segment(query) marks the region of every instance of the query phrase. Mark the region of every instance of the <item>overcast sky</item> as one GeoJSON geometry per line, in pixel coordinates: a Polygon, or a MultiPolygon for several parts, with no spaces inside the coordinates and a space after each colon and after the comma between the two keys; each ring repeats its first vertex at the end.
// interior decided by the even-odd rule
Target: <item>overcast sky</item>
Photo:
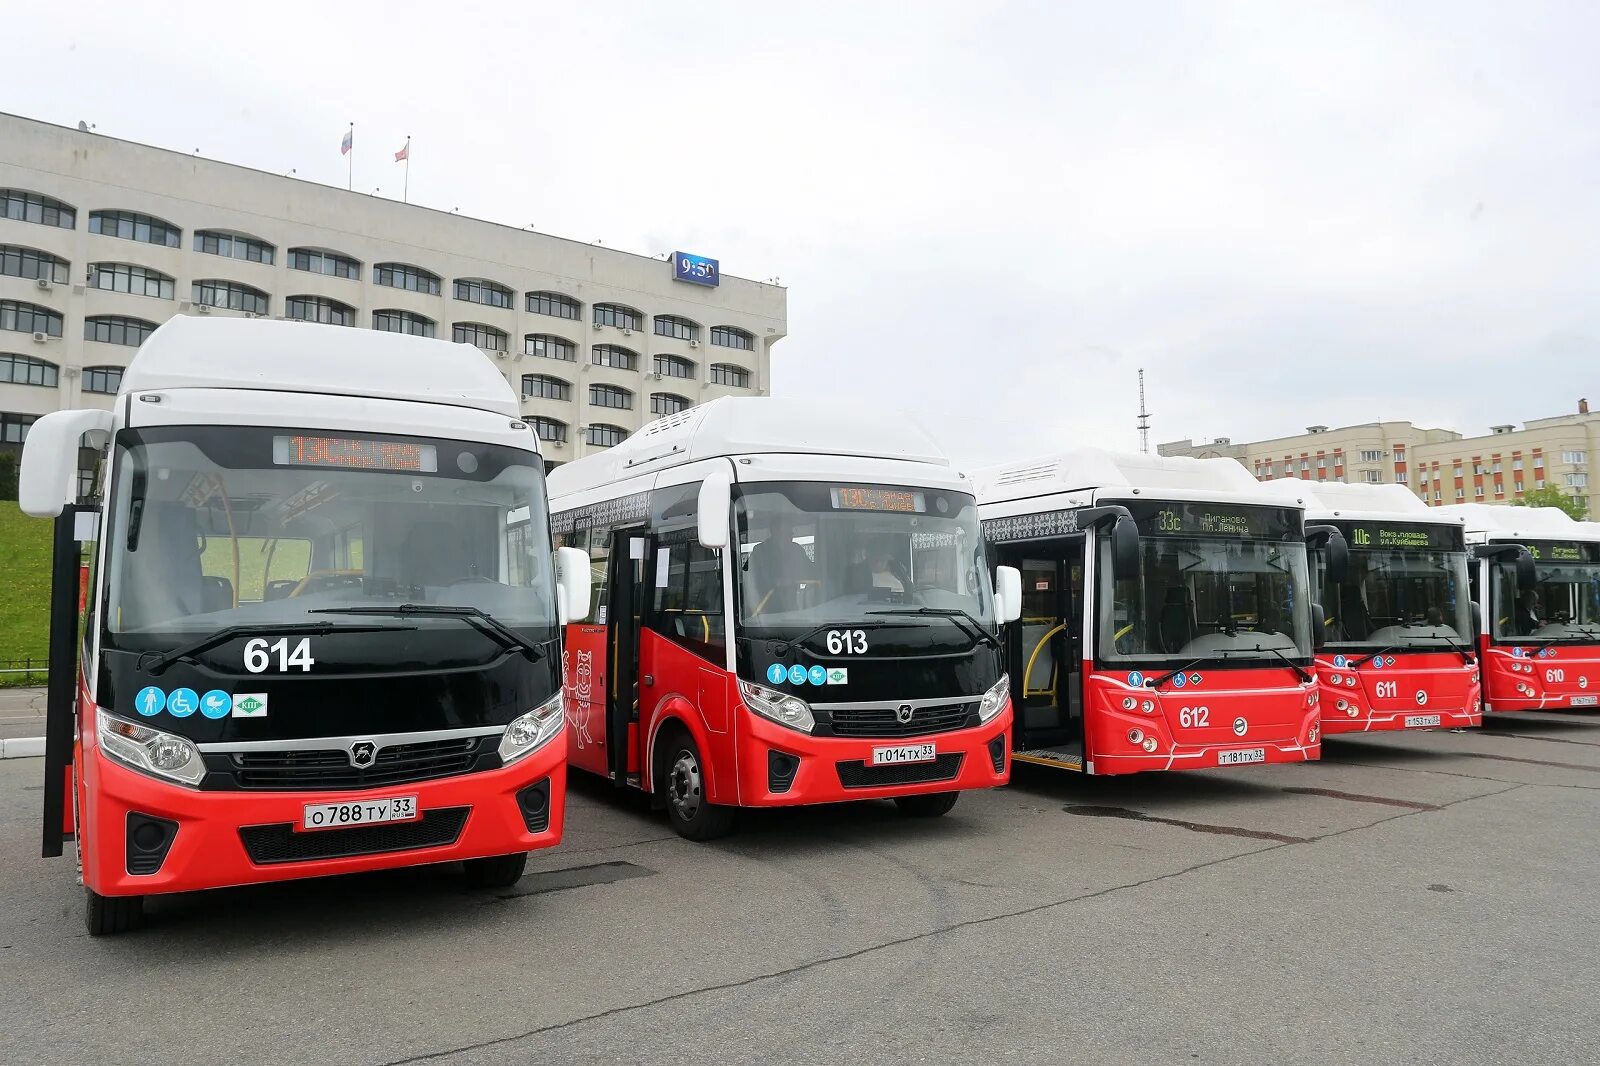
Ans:
{"type": "Polygon", "coordinates": [[[1579,395],[1600,401],[1600,62],[1600,11],[1587,4],[1023,4],[542,2],[170,4],[162,17],[124,1],[8,9],[4,110],[180,150],[343,186],[339,139],[354,120],[356,188],[397,196],[402,175],[391,154],[413,135],[412,201],[646,254],[685,249],[720,258],[727,273],[780,280],[790,289],[790,336],[775,348],[773,391],[827,402],[859,395],[918,412],[964,461],[1000,460],[1082,443],[1135,448],[1136,368],[1146,367],[1154,441],[1223,435],[1246,439],[1389,417],[1469,431],[1572,410],[1579,395]]]}

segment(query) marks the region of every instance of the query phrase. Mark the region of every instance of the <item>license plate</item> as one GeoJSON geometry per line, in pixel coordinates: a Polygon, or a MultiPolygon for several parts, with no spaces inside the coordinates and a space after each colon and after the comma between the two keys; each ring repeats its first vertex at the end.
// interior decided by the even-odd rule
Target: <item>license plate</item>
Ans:
{"type": "Polygon", "coordinates": [[[1233,765],[1255,763],[1264,763],[1266,753],[1264,748],[1223,750],[1218,753],[1218,765],[1233,765]]]}
{"type": "Polygon", "coordinates": [[[1441,716],[1437,714],[1429,715],[1413,715],[1404,717],[1404,726],[1409,727],[1438,727],[1441,723],[1441,716]]]}
{"type": "Polygon", "coordinates": [[[928,762],[934,761],[936,757],[935,745],[931,742],[918,744],[880,747],[872,749],[871,765],[876,766],[928,762]]]}
{"type": "Polygon", "coordinates": [[[412,820],[418,817],[417,797],[413,795],[375,800],[314,804],[305,805],[300,829],[315,830],[412,820]]]}
{"type": "Polygon", "coordinates": [[[1570,705],[1575,707],[1580,706],[1596,706],[1600,700],[1600,696],[1594,695],[1576,695],[1571,697],[1570,705]]]}

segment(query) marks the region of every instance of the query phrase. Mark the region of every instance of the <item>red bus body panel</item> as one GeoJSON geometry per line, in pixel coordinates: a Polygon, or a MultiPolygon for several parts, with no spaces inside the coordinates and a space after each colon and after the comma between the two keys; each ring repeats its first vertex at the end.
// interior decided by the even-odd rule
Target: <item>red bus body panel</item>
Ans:
{"type": "Polygon", "coordinates": [[[1374,668],[1375,659],[1358,669],[1336,666],[1333,654],[1318,655],[1317,668],[1321,690],[1323,735],[1416,728],[1468,728],[1482,725],[1482,709],[1477,665],[1465,663],[1457,653],[1429,651],[1394,652],[1381,668],[1374,668]],[[1438,714],[1439,721],[1429,726],[1415,720],[1438,714]],[[1338,708],[1342,699],[1346,709],[1338,708]]]}
{"type": "Polygon", "coordinates": [[[1600,702],[1600,645],[1560,645],[1540,649],[1537,641],[1512,646],[1492,644],[1487,636],[1483,636],[1479,647],[1485,712],[1500,713],[1529,710],[1597,707],[1600,702]],[[1531,695],[1518,687],[1532,690],[1531,695]]]}
{"type": "Polygon", "coordinates": [[[1180,689],[1170,680],[1159,689],[1129,683],[1126,671],[1095,670],[1092,660],[1085,660],[1085,768],[1098,776],[1157,770],[1206,769],[1252,763],[1224,763],[1225,752],[1262,750],[1263,757],[1254,764],[1313,761],[1321,756],[1317,686],[1300,684],[1288,666],[1233,669],[1190,668],[1180,689]],[[1128,738],[1131,730],[1156,739],[1156,751],[1148,752],[1128,738]],[[1128,698],[1136,701],[1132,711],[1123,706],[1128,698]],[[1147,700],[1154,705],[1150,712],[1142,709],[1147,700]]]}

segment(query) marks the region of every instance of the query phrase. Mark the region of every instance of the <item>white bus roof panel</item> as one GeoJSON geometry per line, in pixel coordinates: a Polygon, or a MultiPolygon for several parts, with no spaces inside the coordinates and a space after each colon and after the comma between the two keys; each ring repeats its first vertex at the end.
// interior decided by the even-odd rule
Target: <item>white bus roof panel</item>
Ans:
{"type": "Polygon", "coordinates": [[[1565,511],[1555,507],[1529,507],[1470,503],[1451,505],[1433,509],[1437,513],[1463,517],[1467,533],[1481,535],[1491,540],[1515,540],[1520,539],[1545,540],[1600,541],[1600,524],[1572,519],[1565,511]]]}
{"type": "Polygon", "coordinates": [[[1429,507],[1409,489],[1400,484],[1349,484],[1334,482],[1316,482],[1292,477],[1271,480],[1260,484],[1262,490],[1281,494],[1286,503],[1301,502],[1306,509],[1308,521],[1331,518],[1367,521],[1401,521],[1460,526],[1464,523],[1460,516],[1441,515],[1440,509],[1429,507]]]}
{"type": "Polygon", "coordinates": [[[1030,460],[995,465],[970,472],[981,503],[992,503],[1093,489],[1096,499],[1126,499],[1136,490],[1158,499],[1171,492],[1183,498],[1282,504],[1276,496],[1263,490],[1263,486],[1237,461],[1224,458],[1168,457],[1144,454],[1111,452],[1098,449],[1077,449],[1030,460]]]}
{"type": "Polygon", "coordinates": [[[518,396],[488,356],[475,346],[388,332],[311,323],[179,315],[158,327],[139,349],[122,377],[121,393],[191,388],[238,389],[312,393],[436,403],[472,408],[521,419],[518,396]]]}

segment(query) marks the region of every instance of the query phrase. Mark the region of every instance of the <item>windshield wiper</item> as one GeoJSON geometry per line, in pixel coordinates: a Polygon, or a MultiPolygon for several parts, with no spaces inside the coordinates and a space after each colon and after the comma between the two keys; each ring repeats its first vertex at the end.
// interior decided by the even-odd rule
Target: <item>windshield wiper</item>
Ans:
{"type": "Polygon", "coordinates": [[[519,650],[531,661],[539,661],[547,654],[540,645],[530,641],[482,609],[472,606],[438,605],[405,603],[393,606],[367,606],[317,609],[307,612],[316,614],[374,615],[448,617],[458,618],[489,636],[507,650],[519,650]]]}
{"type": "Polygon", "coordinates": [[[1225,660],[1225,656],[1221,653],[1231,649],[1221,649],[1218,653],[1199,657],[1180,667],[1162,674],[1146,681],[1146,686],[1155,689],[1177,676],[1186,672],[1193,667],[1210,662],[1225,660]]]}
{"type": "Polygon", "coordinates": [[[1380,656],[1396,650],[1402,650],[1400,645],[1390,645],[1380,647],[1376,651],[1348,663],[1349,669],[1357,669],[1372,660],[1380,656]]]}
{"type": "Polygon", "coordinates": [[[909,615],[947,618],[965,633],[974,637],[976,642],[980,641],[986,643],[998,650],[1002,647],[997,638],[985,630],[981,622],[965,610],[954,608],[937,608],[926,606],[872,611],[865,612],[869,615],[909,615]]]}
{"type": "Polygon", "coordinates": [[[188,644],[164,653],[143,652],[136,662],[136,668],[152,675],[159,674],[174,662],[188,658],[242,636],[253,634],[292,634],[325,635],[337,633],[396,632],[413,630],[417,627],[377,626],[346,626],[329,623],[257,623],[257,624],[229,626],[215,631],[188,644]],[[146,666],[146,656],[157,656],[146,666]]]}
{"type": "Polygon", "coordinates": [[[1270,652],[1279,658],[1293,670],[1301,683],[1309,683],[1314,679],[1312,674],[1291,660],[1278,649],[1257,644],[1255,650],[1259,652],[1264,651],[1270,652]]]}
{"type": "Polygon", "coordinates": [[[772,642],[771,647],[773,654],[781,656],[787,654],[791,649],[804,643],[822,632],[832,629],[874,629],[897,628],[915,628],[911,623],[900,623],[884,621],[846,622],[833,621],[821,624],[799,636],[772,642]]]}
{"type": "MultiPolygon", "coordinates": [[[[1474,660],[1468,647],[1459,643],[1449,636],[1442,634],[1428,634],[1431,638],[1443,641],[1447,646],[1460,655],[1465,663],[1471,664],[1474,660]]],[[[1404,623],[1404,627],[1426,627],[1433,628],[1439,625],[1435,623],[1419,622],[1404,623]]]]}

